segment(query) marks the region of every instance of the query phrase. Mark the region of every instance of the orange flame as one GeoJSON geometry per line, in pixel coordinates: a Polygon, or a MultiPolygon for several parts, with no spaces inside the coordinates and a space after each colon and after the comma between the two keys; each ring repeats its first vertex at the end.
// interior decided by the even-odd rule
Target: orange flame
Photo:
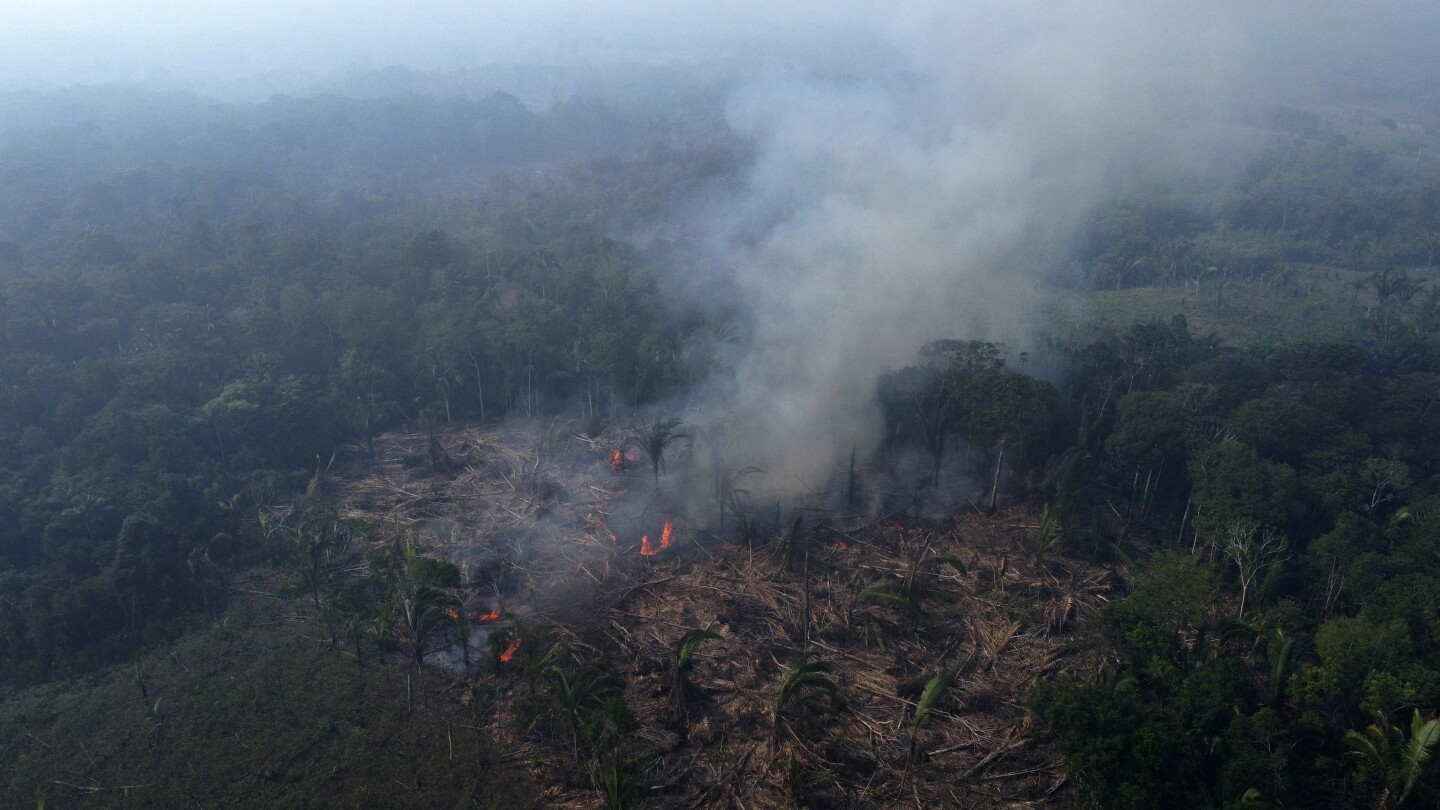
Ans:
{"type": "Polygon", "coordinates": [[[624,461],[625,460],[621,450],[618,449],[613,452],[609,464],[613,472],[617,473],[621,472],[624,461]]]}
{"type": "Polygon", "coordinates": [[[837,550],[845,550],[848,548],[848,544],[841,540],[837,540],[835,546],[837,550]]]}
{"type": "Polygon", "coordinates": [[[521,644],[520,640],[516,639],[500,654],[500,662],[507,663],[513,659],[521,644]]]}
{"type": "Polygon", "coordinates": [[[447,609],[447,613],[450,619],[455,620],[459,620],[460,614],[458,610],[454,608],[449,608],[451,609],[447,609]]]}
{"type": "Polygon", "coordinates": [[[665,519],[659,547],[662,550],[669,548],[672,542],[673,526],[671,519],[667,516],[665,519]]]}
{"type": "Polygon", "coordinates": [[[643,536],[642,539],[640,552],[641,556],[648,557],[658,555],[658,551],[651,543],[648,536],[643,536]]]}
{"type": "Polygon", "coordinates": [[[612,540],[612,544],[618,544],[618,538],[613,531],[607,529],[606,530],[612,540]]]}
{"type": "Polygon", "coordinates": [[[501,611],[498,607],[490,612],[478,616],[478,621],[485,622],[498,620],[501,616],[501,611]]]}

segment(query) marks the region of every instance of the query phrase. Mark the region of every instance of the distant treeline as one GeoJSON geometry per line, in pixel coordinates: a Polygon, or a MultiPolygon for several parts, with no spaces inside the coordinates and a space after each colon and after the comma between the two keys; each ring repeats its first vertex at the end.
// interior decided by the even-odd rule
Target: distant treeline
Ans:
{"type": "Polygon", "coordinates": [[[261,506],[292,496],[339,445],[399,424],[546,416],[563,410],[592,425],[676,390],[696,367],[691,338],[706,326],[658,298],[657,259],[609,235],[658,218],[673,198],[734,177],[740,157],[700,113],[662,122],[593,100],[574,100],[537,115],[503,94],[481,100],[281,98],[246,108],[104,90],[74,90],[31,101],[61,110],[83,104],[96,118],[0,133],[0,667],[10,681],[86,670],[177,632],[192,612],[220,607],[225,572],[257,551],[244,532],[261,506]]]}
{"type": "Polygon", "coordinates": [[[1148,187],[1098,208],[1087,225],[1077,257],[1086,283],[1098,289],[1115,289],[1225,277],[1259,277],[1296,272],[1297,266],[1330,265],[1371,272],[1401,268],[1432,268],[1440,256],[1440,163],[1436,159],[1437,138],[1427,133],[1398,131],[1395,121],[1353,123],[1354,141],[1311,115],[1277,110],[1275,127],[1284,133],[1281,144],[1254,159],[1238,176],[1217,186],[1213,177],[1189,183],[1169,182],[1148,187]]]}

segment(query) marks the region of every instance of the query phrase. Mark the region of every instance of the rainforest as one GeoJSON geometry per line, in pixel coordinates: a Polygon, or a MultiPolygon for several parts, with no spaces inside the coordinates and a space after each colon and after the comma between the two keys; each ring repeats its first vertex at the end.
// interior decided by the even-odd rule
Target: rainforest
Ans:
{"type": "Polygon", "coordinates": [[[743,4],[685,19],[641,1],[589,12],[557,2],[508,11],[428,0],[417,10],[266,7],[248,22],[152,2],[151,19],[84,2],[12,10],[0,85],[0,793],[6,807],[750,807],[1403,808],[1440,801],[1440,303],[1440,74],[1429,44],[1440,19],[1417,3],[1365,15],[1337,3],[1302,19],[1273,11],[1107,2],[1091,8],[908,4],[892,13],[841,4],[811,19],[743,4]]]}

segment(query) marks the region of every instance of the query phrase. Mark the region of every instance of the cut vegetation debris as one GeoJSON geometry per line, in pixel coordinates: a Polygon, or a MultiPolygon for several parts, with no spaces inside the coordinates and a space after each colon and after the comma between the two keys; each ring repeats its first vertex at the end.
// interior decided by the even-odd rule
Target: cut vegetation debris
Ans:
{"type": "Polygon", "coordinates": [[[1071,645],[1074,628],[1114,592],[1108,568],[1028,553],[1044,520],[1033,514],[966,515],[941,523],[914,524],[894,517],[872,519],[813,507],[783,526],[725,534],[702,528],[711,516],[675,514],[675,541],[652,556],[641,556],[639,538],[661,521],[644,464],[617,475],[610,467],[617,441],[571,437],[542,439],[470,429],[447,432],[439,439],[450,470],[427,463],[426,435],[387,435],[375,443],[379,457],[358,476],[333,483],[347,515],[375,527],[371,542],[382,546],[407,536],[425,554],[453,562],[465,572],[459,592],[462,603],[501,602],[508,620],[485,631],[513,650],[509,663],[492,656],[466,676],[454,642],[433,657],[471,700],[486,705],[485,733],[526,762],[547,807],[594,807],[597,793],[612,807],[643,797],[650,807],[764,807],[796,802],[809,806],[1012,806],[1015,802],[1062,805],[1069,790],[1055,750],[1033,741],[1025,694],[1039,679],[1062,677],[1087,664],[1071,645]],[[924,694],[936,677],[953,678],[953,685],[924,694]]]}

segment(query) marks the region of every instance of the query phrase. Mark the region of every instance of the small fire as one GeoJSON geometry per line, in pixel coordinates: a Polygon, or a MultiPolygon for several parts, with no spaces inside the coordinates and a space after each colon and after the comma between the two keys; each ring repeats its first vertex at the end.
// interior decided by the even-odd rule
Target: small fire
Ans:
{"type": "Polygon", "coordinates": [[[521,644],[520,640],[516,638],[500,655],[500,662],[507,663],[513,659],[521,644]]]}
{"type": "Polygon", "coordinates": [[[447,613],[450,619],[454,620],[458,620],[460,617],[460,613],[457,609],[453,608],[447,609],[447,613]]]}
{"type": "Polygon", "coordinates": [[[835,546],[836,550],[845,550],[848,548],[848,544],[842,540],[837,540],[835,546]]]}
{"type": "Polygon", "coordinates": [[[621,450],[617,449],[613,452],[610,460],[609,465],[614,473],[619,474],[622,470],[625,459],[621,450]]]}
{"type": "Polygon", "coordinates": [[[607,529],[606,530],[612,540],[612,544],[618,544],[618,538],[613,531],[607,529]]]}
{"type": "Polygon", "coordinates": [[[672,542],[673,530],[673,525],[670,518],[666,517],[665,519],[659,547],[662,550],[669,548],[672,542]]]}
{"type": "Polygon", "coordinates": [[[645,557],[650,557],[658,554],[658,550],[654,547],[648,537],[649,536],[642,536],[640,554],[645,557]]]}
{"type": "Polygon", "coordinates": [[[496,608],[489,613],[482,614],[477,617],[477,620],[481,622],[488,622],[497,620],[502,616],[500,608],[496,608]]]}

